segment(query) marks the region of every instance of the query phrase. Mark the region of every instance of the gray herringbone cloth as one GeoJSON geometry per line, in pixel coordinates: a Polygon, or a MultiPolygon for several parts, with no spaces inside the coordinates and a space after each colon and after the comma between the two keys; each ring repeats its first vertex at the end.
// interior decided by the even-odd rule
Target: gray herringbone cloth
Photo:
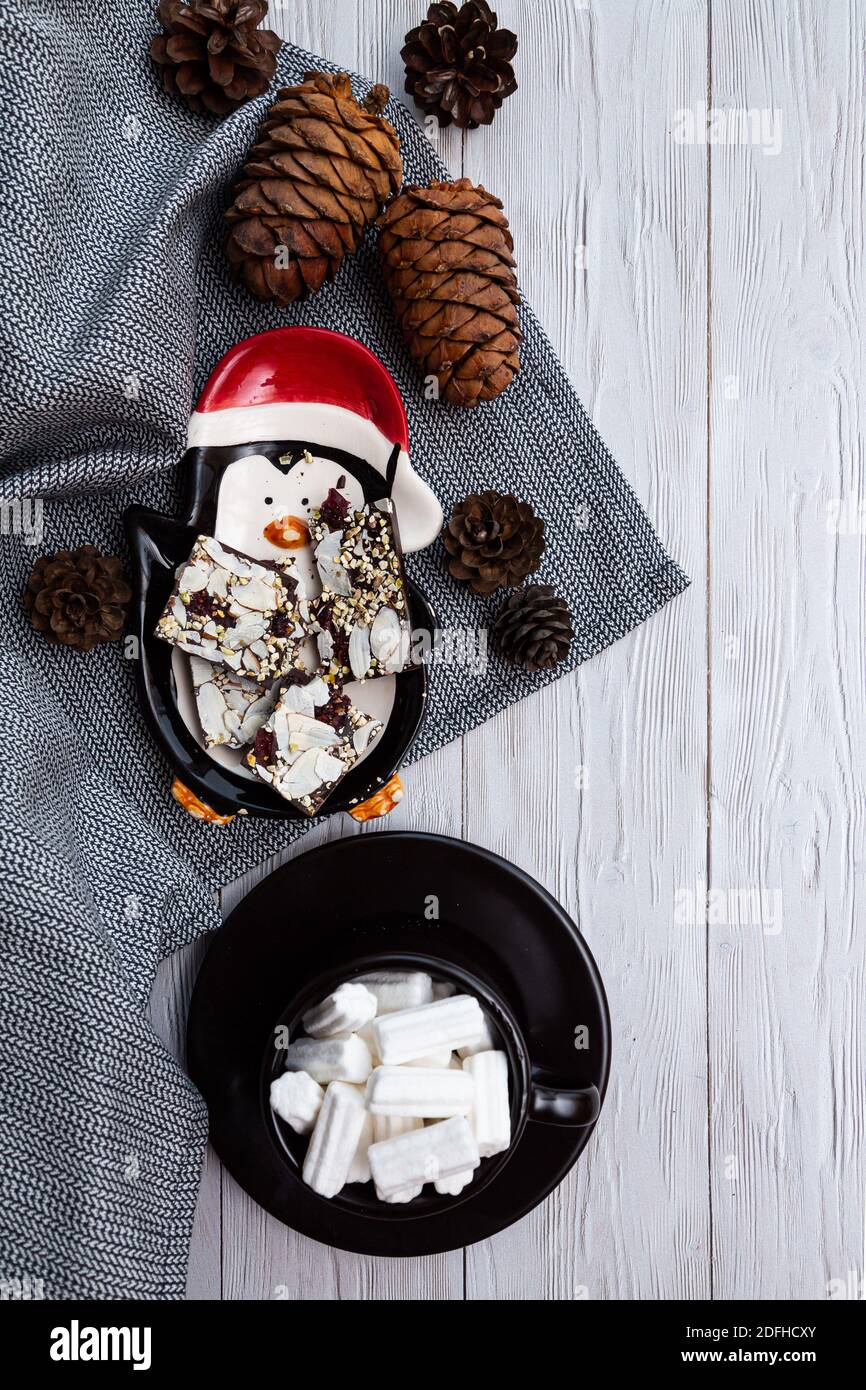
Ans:
{"type": "MultiPolygon", "coordinates": [[[[597,436],[532,313],[524,309],[523,372],[515,386],[492,407],[469,413],[428,402],[395,328],[370,245],[313,301],[284,313],[258,305],[229,281],[221,248],[221,207],[255,133],[265,100],[213,126],[164,95],[145,53],[155,26],[142,0],[114,0],[96,11],[89,0],[0,0],[0,127],[2,303],[0,322],[0,496],[44,500],[44,537],[35,547],[19,534],[15,509],[4,506],[2,548],[2,817],[0,823],[0,1281],[42,1280],[45,1297],[170,1298],[181,1296],[206,1126],[205,1106],[148,1026],[148,996],[159,959],[218,923],[216,888],[299,835],[298,827],[240,821],[222,832],[198,826],[168,799],[168,771],[143,728],[135,697],[133,664],[117,644],[85,656],[47,645],[31,631],[19,600],[36,554],[91,541],[113,553],[123,548],[121,514],[132,501],[172,510],[175,474],[193,401],[220,354],[246,335],[288,322],[335,328],[365,341],[391,369],[408,405],[414,461],[447,508],[469,491],[489,484],[529,497],[548,521],[549,546],[540,579],[556,582],[573,605],[577,632],[571,668],[626,634],[684,588],[687,578],[666,555],[628,485],[597,436]]],[[[416,757],[442,746],[543,683],[495,663],[484,680],[440,667],[416,757]]],[[[411,563],[444,626],[476,628],[489,611],[447,578],[438,545],[411,563]]],[[[410,112],[393,100],[387,113],[400,132],[408,180],[442,176],[444,170],[410,112]]],[[[290,48],[281,55],[280,81],[297,81],[308,68],[332,66],[290,48]]]]}

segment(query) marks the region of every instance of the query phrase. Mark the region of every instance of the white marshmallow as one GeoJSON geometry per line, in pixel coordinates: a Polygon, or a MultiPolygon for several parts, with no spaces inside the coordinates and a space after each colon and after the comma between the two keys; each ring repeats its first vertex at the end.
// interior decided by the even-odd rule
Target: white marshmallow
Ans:
{"type": "Polygon", "coordinates": [[[373,1071],[367,1083],[366,1096],[367,1107],[372,1114],[437,1119],[468,1114],[473,1104],[474,1084],[471,1077],[465,1070],[433,1069],[382,1066],[373,1071]]]}
{"type": "Polygon", "coordinates": [[[361,984],[346,983],[342,985],[317,1006],[307,1011],[303,1016],[302,1023],[307,1034],[314,1039],[325,1039],[340,1034],[352,1033],[369,1023],[375,1016],[377,1009],[377,998],[361,984]]]}
{"type": "Polygon", "coordinates": [[[497,1045],[492,1034],[489,1018],[485,1012],[483,1016],[483,1032],[480,1038],[474,1043],[457,1049],[459,1057],[464,1060],[469,1057],[485,1052],[495,1050],[497,1045]]]}
{"type": "Polygon", "coordinates": [[[353,1031],[363,1040],[370,1050],[372,1061],[374,1066],[379,1065],[381,1060],[377,1054],[375,1040],[373,1034],[373,1023],[372,1021],[353,1031]]]}
{"type": "Polygon", "coordinates": [[[372,1061],[369,1049],[360,1037],[353,1035],[347,1037],[322,1040],[299,1038],[286,1049],[286,1070],[291,1071],[305,1071],[315,1080],[323,1084],[339,1081],[361,1084],[366,1081],[372,1069],[372,1061]]]}
{"type": "Polygon", "coordinates": [[[368,1155],[369,1146],[373,1141],[373,1116],[367,1112],[355,1153],[350,1166],[346,1184],[365,1183],[371,1181],[371,1173],[368,1155]]]}
{"type": "Polygon", "coordinates": [[[419,1067],[431,1069],[439,1069],[451,1067],[452,1053],[451,1048],[445,1047],[425,1057],[421,1057],[407,1061],[404,1065],[408,1067],[419,1067]]]}
{"type": "Polygon", "coordinates": [[[270,1106],[298,1135],[305,1135],[311,1132],[323,1102],[325,1093],[321,1086],[306,1071],[284,1073],[270,1084],[270,1106]]]}
{"type": "Polygon", "coordinates": [[[427,973],[420,972],[385,971],[362,976],[355,982],[362,985],[377,997],[379,1015],[425,1004],[431,1002],[433,997],[433,987],[431,978],[427,973]]]}
{"type": "Polygon", "coordinates": [[[413,1200],[423,1192],[423,1185],[417,1185],[399,1191],[383,1199],[389,1204],[405,1204],[413,1200]]]}
{"type": "Polygon", "coordinates": [[[396,1065],[425,1056],[444,1048],[454,1049],[475,1044],[484,1036],[484,1015],[478,1002],[473,996],[457,995],[450,998],[378,1017],[373,1024],[373,1034],[377,1051],[384,1064],[396,1065]]]}
{"type": "Polygon", "coordinates": [[[396,1116],[373,1115],[373,1142],[381,1142],[415,1130],[423,1128],[423,1120],[419,1118],[396,1116]]]}
{"type": "Polygon", "coordinates": [[[329,1198],[338,1195],[347,1182],[350,1170],[364,1127],[366,1112],[362,1097],[354,1087],[338,1081],[328,1087],[320,1113],[311,1137],[302,1172],[304,1182],[320,1195],[329,1198]]]}
{"type": "Polygon", "coordinates": [[[458,1116],[370,1146],[368,1155],[378,1197],[386,1201],[405,1190],[452,1177],[458,1173],[477,1168],[480,1160],[475,1139],[465,1118],[458,1116]]]}
{"type": "Polygon", "coordinates": [[[435,1184],[435,1191],[441,1195],[457,1196],[474,1180],[474,1170],[469,1169],[456,1174],[449,1178],[438,1180],[435,1184]]]}
{"type": "Polygon", "coordinates": [[[463,1070],[474,1078],[475,1092],[469,1119],[482,1158],[488,1158],[509,1148],[511,1136],[507,1058],[504,1052],[488,1051],[466,1059],[463,1064],[463,1070]]]}

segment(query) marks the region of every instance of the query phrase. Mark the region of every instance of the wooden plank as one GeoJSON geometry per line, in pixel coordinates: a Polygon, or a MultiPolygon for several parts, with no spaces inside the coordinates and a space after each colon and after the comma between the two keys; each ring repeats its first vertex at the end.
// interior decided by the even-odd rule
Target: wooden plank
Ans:
{"type": "Polygon", "coordinates": [[[543,1207],[497,1238],[467,1252],[467,1296],[478,1299],[677,1298],[708,1294],[707,1129],[704,944],[699,933],[686,938],[671,920],[674,889],[703,866],[706,717],[704,642],[706,371],[706,183],[703,170],[667,137],[671,107],[700,100],[706,89],[706,10],[699,0],[665,8],[633,0],[588,7],[499,0],[499,21],[520,33],[519,90],[489,129],[466,136],[464,172],[502,196],[514,230],[522,284],[595,421],[696,587],[662,615],[570,678],[505,713],[466,738],[466,834],[517,862],[553,891],[577,919],[606,977],[614,1022],[613,1076],[603,1120],[579,1167],[543,1207]]]}
{"type": "Polygon", "coordinates": [[[268,25],[287,41],[314,54],[329,58],[333,63],[343,63],[350,68],[355,65],[357,52],[357,32],[362,17],[361,8],[355,0],[294,0],[270,0],[268,25]]]}
{"type": "Polygon", "coordinates": [[[717,1298],[823,1299],[863,1276],[863,984],[866,959],[856,872],[864,857],[864,593],[863,452],[864,310],[864,100],[862,76],[866,13],[862,5],[713,0],[713,103],[717,109],[764,112],[766,143],[712,147],[713,457],[712,676],[713,680],[712,885],[753,900],[721,901],[710,934],[710,1034],[713,1075],[712,1179],[717,1298]]]}
{"type": "MultiPolygon", "coordinates": [[[[187,1298],[195,1300],[218,1300],[221,1296],[221,1277],[220,1164],[209,1148],[204,1158],[199,1196],[191,1242],[187,1281],[187,1298]]],[[[152,990],[150,1016],[155,1031],[173,1055],[183,1063],[185,1059],[186,1018],[193,985],[208,944],[207,938],[202,938],[165,960],[158,970],[152,990]]]]}

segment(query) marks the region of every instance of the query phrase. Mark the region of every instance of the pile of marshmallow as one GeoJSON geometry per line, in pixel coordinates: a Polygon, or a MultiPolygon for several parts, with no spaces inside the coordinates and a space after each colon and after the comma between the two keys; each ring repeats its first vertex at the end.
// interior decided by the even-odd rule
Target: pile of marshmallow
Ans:
{"type": "Polygon", "coordinates": [[[497,1049],[487,1017],[475,997],[458,994],[450,984],[434,982],[427,973],[389,971],[363,976],[343,984],[301,1019],[306,1035],[296,1039],[285,1050],[286,1071],[271,1084],[270,1103],[275,1113],[300,1135],[311,1136],[303,1165],[303,1181],[322,1197],[333,1198],[348,1184],[374,1182],[377,1198],[388,1203],[407,1203],[420,1195],[425,1184],[432,1183],[438,1193],[455,1197],[472,1181],[481,1160],[508,1149],[511,1137],[508,1068],[506,1053],[497,1049]]]}

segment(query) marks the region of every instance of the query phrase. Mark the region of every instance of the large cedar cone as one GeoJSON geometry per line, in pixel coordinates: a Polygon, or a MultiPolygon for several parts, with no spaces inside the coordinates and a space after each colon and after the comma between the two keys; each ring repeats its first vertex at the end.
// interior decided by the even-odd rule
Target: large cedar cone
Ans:
{"type": "Polygon", "coordinates": [[[499,589],[517,586],[538,569],[545,547],[545,524],[529,504],[494,491],[487,491],[479,495],[472,495],[454,507],[451,519],[443,534],[444,545],[449,556],[448,569],[453,578],[469,583],[475,593],[488,596],[499,589]]]}
{"type": "Polygon", "coordinates": [[[93,545],[87,544],[73,551],[61,551],[52,556],[40,556],[29,578],[23,601],[34,627],[48,642],[64,644],[83,652],[90,651],[96,644],[116,640],[122,635],[126,609],[131,597],[131,590],[125,579],[120,558],[103,556],[93,545]]]}
{"type": "Polygon", "coordinates": [[[191,109],[201,114],[223,116],[264,92],[275,74],[276,58],[283,42],[273,31],[257,28],[268,12],[267,0],[161,0],[156,13],[166,33],[151,40],[150,55],[160,69],[166,90],[181,97],[191,109]]]}
{"type": "Polygon", "coordinates": [[[502,102],[518,88],[511,62],[517,52],[518,42],[512,31],[498,29],[497,17],[484,0],[468,0],[459,8],[453,3],[430,4],[426,21],[406,35],[405,45],[401,52],[406,68],[406,90],[427,114],[435,114],[442,127],[455,123],[458,127],[472,129],[491,123],[502,102]]]}
{"type": "Polygon", "coordinates": [[[517,310],[519,302],[512,239],[501,201],[466,178],[456,182],[407,187],[390,205],[381,220],[380,251],[387,285],[411,354],[424,372],[437,378],[442,399],[468,407],[497,397],[511,382],[520,368],[518,348],[521,338],[517,310]]]}
{"type": "Polygon", "coordinates": [[[571,614],[566,602],[557,595],[551,586],[531,585],[510,594],[494,624],[494,636],[503,654],[509,660],[522,666],[531,673],[552,668],[566,660],[574,637],[571,614]]]}
{"type": "Polygon", "coordinates": [[[365,231],[403,181],[399,139],[392,125],[380,115],[389,96],[387,87],[375,86],[362,106],[353,98],[349,75],[306,74],[303,85],[282,89],[261,127],[257,142],[251,151],[226,219],[231,225],[226,251],[236,275],[256,298],[284,305],[317,292],[325,281],[334,279],[345,255],[356,252],[365,231]]]}

